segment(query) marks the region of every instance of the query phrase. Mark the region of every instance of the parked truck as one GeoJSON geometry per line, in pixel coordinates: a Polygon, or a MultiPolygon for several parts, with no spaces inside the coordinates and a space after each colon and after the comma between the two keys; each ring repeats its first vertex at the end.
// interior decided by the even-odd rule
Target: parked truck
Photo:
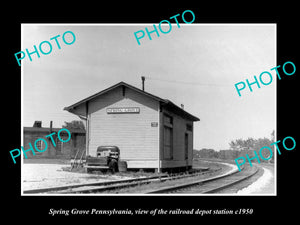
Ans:
{"type": "Polygon", "coordinates": [[[88,173],[92,172],[94,170],[108,170],[114,173],[119,171],[119,165],[118,167],[119,162],[120,150],[117,146],[99,146],[96,153],[96,157],[88,156],[86,158],[86,163],[85,167],[86,167],[88,173]]]}

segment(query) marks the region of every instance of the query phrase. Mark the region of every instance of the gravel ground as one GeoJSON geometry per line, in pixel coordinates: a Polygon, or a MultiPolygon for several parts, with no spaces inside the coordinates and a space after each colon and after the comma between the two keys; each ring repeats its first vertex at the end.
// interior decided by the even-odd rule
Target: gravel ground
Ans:
{"type": "Polygon", "coordinates": [[[114,175],[108,174],[100,174],[102,175],[94,174],[80,173],[64,171],[62,168],[70,165],[62,164],[58,164],[50,163],[52,164],[40,163],[35,163],[33,164],[23,164],[21,169],[22,173],[21,179],[22,181],[22,190],[27,190],[40,188],[53,187],[74,184],[78,184],[82,183],[103,181],[114,180],[127,179],[132,177],[114,175]]]}
{"type": "Polygon", "coordinates": [[[247,187],[243,189],[238,191],[237,194],[249,195],[248,194],[254,195],[261,194],[263,195],[268,194],[275,194],[275,186],[274,165],[265,165],[261,164],[260,166],[263,168],[264,172],[262,176],[253,183],[247,187]]]}
{"type": "MultiPolygon", "coordinates": [[[[22,190],[28,190],[42,188],[62,186],[66,185],[75,184],[94,182],[108,181],[115,180],[128,179],[134,177],[141,177],[146,175],[130,174],[117,174],[113,175],[108,173],[109,174],[92,174],[73,172],[66,171],[65,168],[71,165],[64,162],[58,162],[54,160],[39,161],[35,160],[36,161],[28,161],[22,165],[22,174],[21,178],[22,182],[22,190]]],[[[197,167],[209,167],[212,169],[222,167],[222,173],[226,173],[232,170],[233,166],[229,164],[225,163],[221,166],[216,163],[205,161],[195,163],[197,167]]]]}

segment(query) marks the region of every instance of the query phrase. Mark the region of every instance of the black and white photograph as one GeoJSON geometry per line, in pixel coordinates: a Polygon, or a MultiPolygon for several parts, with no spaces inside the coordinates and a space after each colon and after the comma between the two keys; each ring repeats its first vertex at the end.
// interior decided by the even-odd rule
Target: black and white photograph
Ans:
{"type": "Polygon", "coordinates": [[[3,57],[2,120],[3,138],[2,185],[6,198],[2,201],[6,206],[2,212],[4,221],[14,222],[17,218],[24,223],[98,223],[166,222],[191,223],[238,223],[246,222],[263,223],[284,218],[291,220],[298,215],[298,207],[294,204],[297,194],[297,172],[299,168],[297,146],[297,50],[296,6],[287,2],[262,4],[243,2],[235,3],[225,2],[184,6],[174,2],[163,5],[151,2],[100,4],[103,2],[88,2],[30,3],[5,6],[3,37],[3,57]]]}
{"type": "MultiPolygon", "coordinates": [[[[23,195],[140,195],[276,195],[276,152],[274,144],[276,133],[276,72],[272,68],[276,67],[276,24],[205,24],[169,23],[165,22],[158,25],[142,24],[22,24],[22,52],[18,60],[22,65],[22,116],[23,140],[21,185],[23,195]]],[[[292,65],[286,65],[286,70],[291,73],[292,65]]]]}

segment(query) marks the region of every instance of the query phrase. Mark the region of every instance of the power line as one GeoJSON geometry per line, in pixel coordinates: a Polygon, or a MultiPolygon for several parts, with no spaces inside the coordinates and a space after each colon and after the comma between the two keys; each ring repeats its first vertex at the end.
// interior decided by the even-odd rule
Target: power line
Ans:
{"type": "Polygon", "coordinates": [[[180,81],[176,80],[171,80],[156,78],[149,77],[143,76],[149,80],[154,80],[166,82],[173,83],[183,84],[190,85],[205,86],[222,87],[230,87],[228,86],[232,87],[232,85],[226,84],[221,85],[219,84],[208,84],[193,82],[180,81]]]}

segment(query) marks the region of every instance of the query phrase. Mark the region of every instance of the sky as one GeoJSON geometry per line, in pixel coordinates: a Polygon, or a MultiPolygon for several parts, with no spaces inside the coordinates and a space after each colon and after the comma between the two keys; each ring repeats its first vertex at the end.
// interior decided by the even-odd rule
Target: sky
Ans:
{"type": "MultiPolygon", "coordinates": [[[[141,89],[141,76],[146,76],[145,91],[171,101],[177,105],[183,104],[186,111],[201,119],[194,124],[194,149],[211,148],[217,150],[228,149],[230,141],[239,138],[258,138],[269,137],[276,126],[276,78],[275,71],[269,70],[276,66],[276,24],[181,24],[179,29],[176,24],[172,24],[172,30],[167,34],[161,34],[158,38],[154,32],[151,40],[146,36],[140,40],[141,46],[137,42],[133,33],[140,30],[153,29],[153,24],[96,24],[22,24],[22,37],[21,50],[30,52],[43,41],[49,41],[52,45],[52,52],[47,55],[40,54],[40,58],[35,54],[31,54],[32,62],[26,56],[22,61],[22,126],[32,126],[35,120],[42,120],[42,127],[48,127],[52,119],[54,127],[61,127],[65,121],[80,120],[77,116],[63,110],[64,107],[71,105],[102,90],[122,81],[141,89]],[[264,71],[268,71],[273,75],[273,82],[268,86],[261,85],[260,89],[253,85],[253,93],[247,88],[241,92],[243,96],[239,97],[234,85],[247,79],[254,81],[254,74],[258,77],[264,71]],[[75,34],[76,40],[72,45],[65,45],[61,38],[66,31],[71,31],[75,34]],[[61,49],[57,48],[55,41],[49,39],[58,35],[61,49]]],[[[66,34],[66,41],[72,41],[71,36],[66,34]]],[[[48,50],[44,44],[44,51],[48,50]]]]}

